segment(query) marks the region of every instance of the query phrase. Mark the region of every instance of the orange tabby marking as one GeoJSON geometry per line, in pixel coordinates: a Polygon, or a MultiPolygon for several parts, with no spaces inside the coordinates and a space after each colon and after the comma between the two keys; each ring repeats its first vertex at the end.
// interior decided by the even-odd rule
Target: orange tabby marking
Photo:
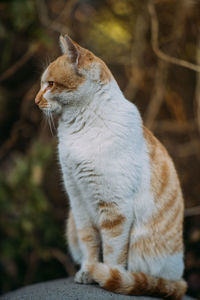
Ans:
{"type": "Polygon", "coordinates": [[[121,281],[121,277],[119,271],[116,269],[111,269],[110,272],[110,277],[106,282],[104,286],[104,288],[110,291],[116,291],[120,285],[121,281]]]}
{"type": "Polygon", "coordinates": [[[79,85],[83,83],[85,79],[84,77],[77,73],[75,68],[71,64],[67,64],[67,55],[62,55],[49,65],[48,70],[47,76],[45,80],[47,81],[51,81],[55,82],[55,83],[52,89],[51,88],[52,93],[58,92],[62,92],[64,90],[68,90],[72,91],[77,89],[79,85]]]}
{"type": "Polygon", "coordinates": [[[83,243],[85,243],[86,247],[88,248],[89,260],[93,261],[98,259],[98,255],[99,241],[97,237],[98,230],[93,226],[89,227],[85,227],[85,228],[78,231],[79,238],[80,238],[83,243]]]}
{"type": "Polygon", "coordinates": [[[119,216],[115,216],[112,220],[112,217],[109,221],[109,219],[104,220],[101,224],[101,228],[103,229],[110,230],[114,229],[114,227],[121,225],[125,222],[126,218],[122,215],[117,215],[119,216]]]}

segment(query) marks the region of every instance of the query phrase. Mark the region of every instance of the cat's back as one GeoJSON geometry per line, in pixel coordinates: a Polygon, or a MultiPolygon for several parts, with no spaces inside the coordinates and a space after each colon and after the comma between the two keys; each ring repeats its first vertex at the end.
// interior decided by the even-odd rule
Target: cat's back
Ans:
{"type": "Polygon", "coordinates": [[[149,129],[143,126],[143,134],[147,147],[149,155],[149,159],[151,174],[151,181],[152,189],[156,198],[159,198],[167,192],[169,192],[175,189],[181,192],[181,188],[175,167],[173,162],[168,152],[164,146],[153,134],[149,129]]]}
{"type": "Polygon", "coordinates": [[[158,252],[169,252],[172,254],[183,251],[183,239],[182,235],[183,225],[183,218],[184,204],[182,192],[180,184],[174,164],[166,149],[152,133],[145,127],[143,127],[143,133],[148,150],[149,156],[151,188],[153,194],[155,206],[156,208],[154,213],[147,223],[148,227],[154,235],[157,235],[156,239],[160,241],[158,247],[157,245],[158,252]]]}

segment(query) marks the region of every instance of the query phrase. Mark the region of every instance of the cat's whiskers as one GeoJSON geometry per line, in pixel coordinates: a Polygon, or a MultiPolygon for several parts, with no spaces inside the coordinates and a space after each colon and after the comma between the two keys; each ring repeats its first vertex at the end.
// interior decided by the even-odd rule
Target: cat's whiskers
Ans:
{"type": "Polygon", "coordinates": [[[50,113],[50,117],[53,127],[54,131],[56,131],[56,129],[53,116],[51,112],[50,113]]]}
{"type": "MultiPolygon", "coordinates": [[[[52,116],[49,108],[48,107],[47,114],[47,118],[49,126],[52,136],[54,136],[54,134],[52,126],[52,116]]],[[[55,129],[55,124],[54,127],[55,129]]]]}
{"type": "Polygon", "coordinates": [[[43,118],[42,122],[43,124],[42,125],[46,130],[47,124],[47,120],[48,122],[47,118],[48,119],[46,114],[43,114],[43,118]]]}

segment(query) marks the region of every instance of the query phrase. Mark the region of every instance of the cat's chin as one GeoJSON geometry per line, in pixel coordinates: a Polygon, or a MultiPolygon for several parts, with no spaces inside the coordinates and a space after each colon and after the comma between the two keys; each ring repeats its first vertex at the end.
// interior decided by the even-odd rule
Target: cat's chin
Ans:
{"type": "Polygon", "coordinates": [[[59,106],[54,106],[56,107],[50,107],[40,108],[43,112],[44,114],[48,116],[50,114],[57,115],[61,114],[62,110],[63,109],[59,106]]]}
{"type": "Polygon", "coordinates": [[[57,116],[61,115],[61,111],[59,110],[52,110],[54,111],[46,110],[42,110],[45,116],[48,117],[51,115],[53,116],[57,116]]]}

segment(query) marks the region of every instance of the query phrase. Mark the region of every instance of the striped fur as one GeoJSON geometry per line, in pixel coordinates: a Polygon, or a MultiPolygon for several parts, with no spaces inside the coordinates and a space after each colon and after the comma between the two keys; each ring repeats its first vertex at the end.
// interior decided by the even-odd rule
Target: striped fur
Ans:
{"type": "Polygon", "coordinates": [[[90,283],[95,281],[106,289],[117,293],[135,295],[149,295],[172,299],[181,299],[186,290],[186,284],[182,278],[184,266],[183,261],[183,198],[179,181],[174,165],[166,149],[143,124],[139,113],[136,107],[125,99],[110,71],[102,61],[89,51],[81,47],[67,36],[60,39],[63,55],[50,64],[43,74],[41,81],[41,88],[36,97],[35,102],[48,115],[52,113],[59,115],[58,137],[59,141],[58,152],[65,187],[70,199],[70,209],[66,233],[70,252],[75,262],[81,265],[80,269],[75,276],[75,281],[79,283],[90,283]]]}
{"type": "Polygon", "coordinates": [[[153,296],[165,298],[173,300],[180,300],[185,293],[187,286],[184,280],[176,280],[178,281],[167,280],[160,277],[154,277],[141,272],[134,273],[123,270],[119,268],[114,268],[102,263],[97,263],[99,264],[88,265],[88,269],[94,280],[100,284],[100,286],[107,290],[117,293],[129,295],[140,295],[153,296]]]}

